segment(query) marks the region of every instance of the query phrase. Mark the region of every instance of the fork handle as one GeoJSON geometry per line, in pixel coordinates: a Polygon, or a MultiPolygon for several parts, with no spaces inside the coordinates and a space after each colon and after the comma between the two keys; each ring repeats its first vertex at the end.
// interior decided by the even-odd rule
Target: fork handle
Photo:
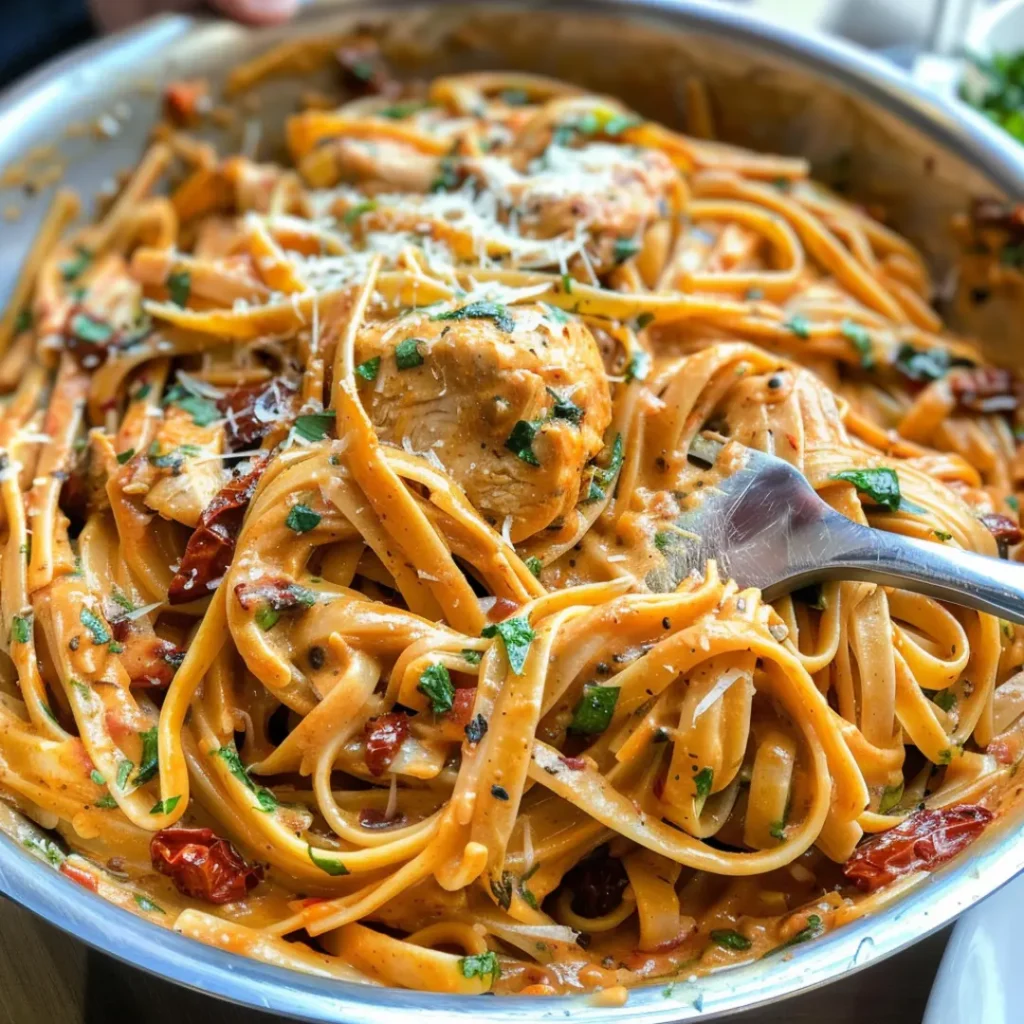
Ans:
{"type": "Polygon", "coordinates": [[[764,589],[765,598],[770,600],[801,586],[833,579],[851,579],[893,586],[995,615],[1024,626],[1024,564],[977,554],[942,544],[929,542],[862,526],[837,513],[831,512],[822,520],[822,535],[828,540],[818,552],[813,544],[797,554],[785,579],[764,589]]]}

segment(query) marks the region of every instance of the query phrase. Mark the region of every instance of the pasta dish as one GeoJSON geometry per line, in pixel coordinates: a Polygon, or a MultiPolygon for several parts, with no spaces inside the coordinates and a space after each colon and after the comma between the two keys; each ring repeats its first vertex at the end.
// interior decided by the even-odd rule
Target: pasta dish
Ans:
{"type": "MultiPolygon", "coordinates": [[[[288,119],[286,159],[222,156],[188,128],[204,110],[202,83],[175,83],[153,144],[95,222],[69,231],[79,200],[59,190],[0,325],[0,828],[73,881],[153,923],[234,952],[334,979],[464,994],[601,992],[612,1001],[632,985],[683,978],[786,950],[876,909],[974,841],[1006,805],[1023,748],[1024,634],[996,618],[876,584],[836,581],[767,603],[715,569],[655,588],[689,535],[675,523],[717,480],[686,457],[701,430],[789,460],[839,513],[876,528],[1006,558],[1019,542],[1018,382],[944,327],[923,257],[883,219],[811,180],[805,160],[750,152],[715,141],[712,110],[698,82],[687,83],[686,136],[564,82],[519,73],[471,73],[400,85],[369,38],[352,36],[337,55],[351,90],[341,107],[316,100],[288,119]]],[[[988,202],[959,224],[974,275],[1001,274],[999,251],[1020,241],[1018,212],[988,202]]],[[[273,69],[271,57],[235,70],[236,87],[273,69]]]]}

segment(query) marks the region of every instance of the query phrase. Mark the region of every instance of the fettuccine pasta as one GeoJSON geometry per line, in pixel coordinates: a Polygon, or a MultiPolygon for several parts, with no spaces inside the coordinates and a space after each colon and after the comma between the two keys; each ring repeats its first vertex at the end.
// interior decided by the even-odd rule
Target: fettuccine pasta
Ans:
{"type": "Polygon", "coordinates": [[[1021,754],[1024,642],[1017,629],[990,616],[870,583],[834,582],[769,603],[708,567],[659,591],[671,553],[692,539],[674,523],[722,473],[690,464],[686,452],[703,429],[791,461],[836,510],[863,524],[997,557],[1018,543],[1017,384],[942,326],[923,257],[879,220],[810,180],[804,160],[745,152],[714,141],[711,106],[691,82],[691,137],[644,120],[613,99],[530,74],[474,73],[399,86],[367,40],[354,39],[343,62],[365,95],[291,116],[281,164],[217,154],[170,124],[99,220],[69,233],[78,200],[60,191],[0,327],[0,530],[0,826],[69,877],[156,924],[251,957],[338,980],[468,994],[582,992],[698,974],[802,942],[875,908],[973,840],[994,816],[1021,754]]]}

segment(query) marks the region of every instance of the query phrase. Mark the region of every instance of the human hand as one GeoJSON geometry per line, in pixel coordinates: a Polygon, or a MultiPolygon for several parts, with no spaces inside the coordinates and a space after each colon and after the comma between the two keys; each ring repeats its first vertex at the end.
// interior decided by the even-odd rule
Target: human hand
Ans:
{"type": "Polygon", "coordinates": [[[249,24],[273,24],[288,20],[298,8],[299,0],[211,0],[208,5],[199,0],[89,0],[92,15],[100,28],[106,31],[120,29],[159,13],[179,13],[196,11],[208,7],[221,14],[249,24]]]}

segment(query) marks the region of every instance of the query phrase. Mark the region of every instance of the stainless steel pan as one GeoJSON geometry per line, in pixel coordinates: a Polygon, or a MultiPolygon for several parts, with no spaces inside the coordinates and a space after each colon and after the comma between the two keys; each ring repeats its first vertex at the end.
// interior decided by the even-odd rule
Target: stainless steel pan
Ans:
{"type": "MultiPolygon", "coordinates": [[[[232,65],[286,37],[342,30],[353,23],[387,23],[406,41],[424,74],[472,66],[506,66],[564,75],[593,88],[618,93],[649,116],[677,123],[683,77],[698,73],[709,83],[721,136],[732,142],[811,157],[817,173],[843,186],[861,201],[884,203],[894,225],[923,247],[940,275],[953,264],[948,219],[978,195],[1024,196],[1024,150],[967,110],[944,108],[891,67],[841,43],[768,25],[727,7],[667,0],[437,4],[372,0],[308,4],[298,24],[255,34],[233,26],[170,16],[83,49],[33,75],[0,99],[0,168],[14,168],[33,147],[56,145],[33,156],[35,170],[66,164],[64,180],[90,196],[138,157],[158,103],[158,84],[175,76],[205,74],[217,79],[232,65]],[[115,135],[98,142],[90,130],[97,122],[115,135]]],[[[581,998],[479,999],[360,987],[290,972],[199,945],[122,911],[70,882],[5,839],[0,839],[0,890],[54,924],[122,960],[209,994],[307,1020],[379,1024],[410,1012],[423,1024],[481,1017],[500,1022],[553,1020],[663,1022],[718,1015],[763,1004],[821,985],[899,950],[943,925],[1024,869],[1024,843],[1018,842],[1019,819],[991,830],[963,857],[945,866],[885,910],[793,951],[705,978],[635,990],[623,1008],[598,1008],[581,998]]],[[[0,213],[17,206],[20,219],[0,222],[0,296],[9,289],[45,206],[46,194],[26,198],[22,189],[0,186],[0,213]]],[[[302,85],[277,81],[259,89],[265,105],[249,126],[250,145],[260,118],[260,154],[271,155],[276,144],[274,117],[292,108],[302,85]]],[[[975,319],[987,348],[1007,362],[1024,350],[1021,325],[991,305],[975,319]]]]}

